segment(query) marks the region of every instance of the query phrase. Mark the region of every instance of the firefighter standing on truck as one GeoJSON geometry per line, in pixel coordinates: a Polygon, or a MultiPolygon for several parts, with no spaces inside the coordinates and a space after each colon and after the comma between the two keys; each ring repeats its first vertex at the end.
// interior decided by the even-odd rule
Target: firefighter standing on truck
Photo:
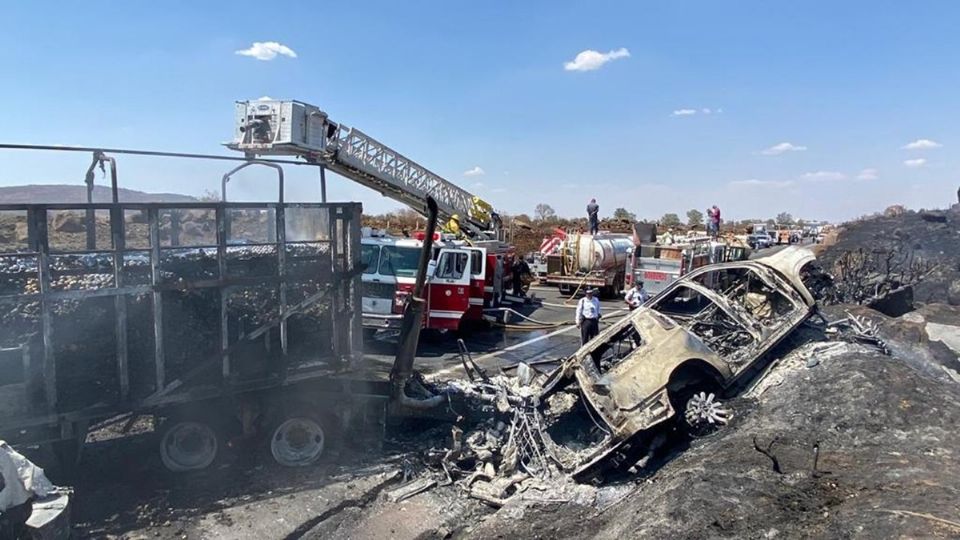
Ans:
{"type": "Polygon", "coordinates": [[[459,214],[453,214],[446,224],[444,228],[445,232],[452,234],[457,238],[462,238],[462,232],[460,228],[459,218],[459,214]]]}

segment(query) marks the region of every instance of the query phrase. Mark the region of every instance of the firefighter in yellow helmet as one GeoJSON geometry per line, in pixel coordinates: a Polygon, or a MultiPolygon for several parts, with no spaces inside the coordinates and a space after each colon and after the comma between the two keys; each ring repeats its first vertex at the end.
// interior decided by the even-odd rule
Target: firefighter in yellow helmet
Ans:
{"type": "Polygon", "coordinates": [[[444,228],[447,233],[455,235],[458,239],[462,237],[462,233],[460,227],[460,219],[458,214],[453,214],[446,224],[444,228]]]}

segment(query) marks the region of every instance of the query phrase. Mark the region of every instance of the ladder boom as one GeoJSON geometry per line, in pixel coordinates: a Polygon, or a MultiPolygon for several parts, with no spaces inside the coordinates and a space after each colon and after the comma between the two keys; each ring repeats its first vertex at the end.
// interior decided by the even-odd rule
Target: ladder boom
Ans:
{"type": "Polygon", "coordinates": [[[331,121],[327,115],[317,107],[294,101],[258,100],[237,102],[235,134],[232,142],[226,144],[229,148],[253,155],[292,155],[320,164],[337,173],[406,205],[425,215],[427,211],[427,196],[436,199],[440,215],[446,219],[458,214],[462,227],[477,235],[490,230],[493,210],[489,204],[455,184],[443,178],[359,130],[331,121]]]}

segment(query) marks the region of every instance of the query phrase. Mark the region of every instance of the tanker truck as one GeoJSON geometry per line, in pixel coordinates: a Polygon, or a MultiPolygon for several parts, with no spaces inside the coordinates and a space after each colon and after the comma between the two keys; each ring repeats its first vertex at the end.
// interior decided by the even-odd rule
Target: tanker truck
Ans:
{"type": "Polygon", "coordinates": [[[625,281],[625,262],[633,250],[634,244],[630,234],[601,233],[596,235],[568,232],[555,253],[547,255],[547,273],[542,282],[551,285],[556,285],[562,293],[570,294],[589,287],[599,289],[601,297],[614,297],[622,291],[625,281]]]}

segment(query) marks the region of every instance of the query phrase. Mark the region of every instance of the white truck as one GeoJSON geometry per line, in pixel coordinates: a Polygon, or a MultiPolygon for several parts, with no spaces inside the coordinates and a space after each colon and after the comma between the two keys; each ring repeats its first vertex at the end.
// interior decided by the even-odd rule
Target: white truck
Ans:
{"type": "Polygon", "coordinates": [[[658,294],[672,283],[691,270],[710,264],[733,261],[744,260],[749,257],[750,249],[746,246],[738,245],[704,238],[678,244],[664,245],[653,243],[641,243],[635,247],[625,263],[626,284],[630,286],[636,282],[642,282],[646,291],[652,295],[658,294]]]}

